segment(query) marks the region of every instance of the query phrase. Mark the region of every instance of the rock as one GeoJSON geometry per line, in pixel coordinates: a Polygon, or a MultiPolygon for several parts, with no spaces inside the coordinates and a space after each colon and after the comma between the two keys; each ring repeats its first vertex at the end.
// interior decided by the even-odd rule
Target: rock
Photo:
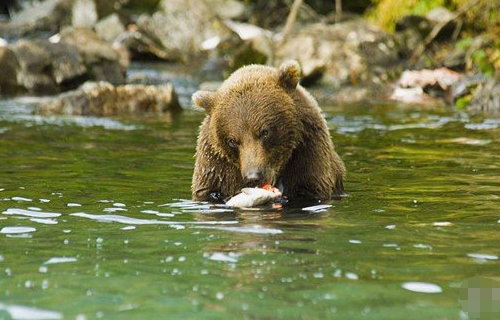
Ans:
{"type": "Polygon", "coordinates": [[[428,87],[439,87],[441,90],[446,91],[455,83],[460,79],[460,74],[449,69],[445,68],[440,68],[438,69],[430,70],[426,69],[417,71],[415,70],[407,70],[403,72],[399,81],[399,85],[404,88],[415,87],[427,88],[428,87]]]}
{"type": "Polygon", "coordinates": [[[452,12],[447,9],[443,7],[436,7],[427,13],[425,17],[428,21],[429,20],[433,27],[439,24],[443,23],[444,27],[441,29],[436,37],[437,40],[446,40],[450,39],[455,31],[456,25],[455,21],[453,20],[454,16],[452,12]]]}
{"type": "Polygon", "coordinates": [[[18,89],[17,78],[17,74],[19,66],[15,53],[10,49],[6,47],[0,47],[0,69],[2,73],[0,80],[0,93],[15,93],[18,89]]]}
{"type": "Polygon", "coordinates": [[[42,1],[25,1],[22,10],[13,14],[9,22],[5,23],[0,23],[0,36],[10,39],[16,39],[22,37],[28,37],[32,38],[41,37],[46,38],[50,35],[58,32],[65,27],[90,28],[99,20],[101,14],[109,14],[108,6],[115,7],[114,11],[121,7],[120,0],[44,0],[42,1]]]}
{"type": "Polygon", "coordinates": [[[97,22],[98,18],[96,3],[92,0],[74,0],[74,3],[72,7],[72,27],[85,27],[89,28],[93,26],[97,22]]]}
{"type": "Polygon", "coordinates": [[[223,40],[232,33],[221,20],[239,15],[242,6],[234,0],[161,0],[159,10],[152,15],[141,15],[137,22],[137,30],[131,32],[124,42],[135,55],[152,55],[164,60],[187,62],[203,53],[202,44],[205,40],[218,36],[223,40]],[[239,9],[226,9],[228,8],[241,8],[239,9]]]}
{"type": "Polygon", "coordinates": [[[423,37],[427,36],[432,29],[433,25],[429,19],[419,15],[410,14],[401,18],[400,20],[396,22],[395,31],[397,32],[401,32],[409,29],[418,31],[419,34],[423,37]]]}
{"type": "Polygon", "coordinates": [[[479,114],[484,113],[498,115],[500,114],[500,83],[494,79],[488,79],[478,85],[472,96],[472,98],[467,108],[468,111],[475,114],[479,114]]]}
{"type": "Polygon", "coordinates": [[[52,37],[48,40],[38,39],[30,40],[24,39],[6,47],[9,50],[2,49],[3,55],[1,65],[6,68],[5,72],[12,75],[9,79],[0,80],[1,88],[3,93],[24,92],[39,94],[50,94],[74,88],[88,79],[97,80],[104,80],[116,84],[124,83],[126,69],[129,63],[128,54],[124,48],[115,48],[100,38],[90,29],[78,28],[76,29],[65,29],[59,34],[52,37]]]}
{"type": "Polygon", "coordinates": [[[126,31],[124,26],[120,20],[118,15],[115,12],[99,21],[94,25],[94,29],[99,37],[110,43],[114,42],[118,37],[126,31]]]}
{"type": "Polygon", "coordinates": [[[447,101],[453,100],[453,88],[458,83],[461,78],[461,75],[449,69],[443,67],[438,69],[428,70],[429,69],[419,70],[407,70],[403,72],[391,96],[392,99],[404,102],[421,103],[434,103],[437,101],[430,97],[436,97],[443,98],[447,101]]]}
{"type": "Polygon", "coordinates": [[[6,24],[0,26],[0,36],[7,38],[14,38],[24,36],[28,34],[35,36],[39,33],[47,33],[51,34],[58,32],[61,25],[65,24],[69,25],[71,22],[71,16],[72,0],[46,0],[40,2],[36,1],[29,4],[25,4],[21,10],[11,15],[10,21],[6,24]]]}
{"type": "Polygon", "coordinates": [[[173,114],[181,111],[177,96],[171,84],[167,84],[159,86],[131,85],[114,86],[107,82],[87,82],[76,90],[61,94],[49,102],[43,103],[38,108],[37,113],[44,115],[70,115],[93,116],[151,115],[173,114]]]}
{"type": "Polygon", "coordinates": [[[73,46],[65,44],[54,44],[46,40],[38,39],[33,40],[21,40],[10,47],[16,58],[20,67],[17,74],[17,80],[18,86],[31,93],[54,93],[62,89],[69,87],[74,86],[74,82],[82,81],[86,72],[83,61],[77,49],[73,46]]]}
{"type": "Polygon", "coordinates": [[[75,46],[81,54],[88,71],[90,79],[101,81],[108,81],[114,84],[120,84],[125,82],[126,70],[129,64],[129,59],[128,54],[125,48],[117,46],[113,47],[98,36],[93,30],[86,28],[66,28],[60,34],[60,43],[65,44],[69,44],[75,46]]]}
{"type": "MultiPolygon", "coordinates": [[[[240,23],[229,20],[224,20],[224,24],[233,32],[224,39],[220,39],[217,35],[212,48],[203,48],[207,50],[215,49],[216,56],[225,61],[226,65],[225,72],[227,76],[234,71],[245,65],[254,64],[265,64],[269,62],[273,56],[274,47],[273,34],[272,32],[247,23],[240,23]]],[[[203,43],[203,45],[207,42],[215,38],[211,38],[203,43]]]]}
{"type": "Polygon", "coordinates": [[[393,36],[370,24],[366,20],[359,18],[348,21],[331,25],[320,23],[308,25],[300,29],[288,39],[286,43],[276,50],[274,63],[278,64],[285,60],[291,59],[298,60],[302,67],[303,81],[307,82],[319,78],[323,75],[328,75],[333,82],[356,84],[362,82],[380,82],[387,81],[391,76],[391,70],[399,66],[399,57],[393,36]]]}
{"type": "Polygon", "coordinates": [[[396,87],[390,97],[390,99],[406,103],[427,104],[433,104],[438,102],[434,99],[432,97],[425,93],[422,87],[416,87],[406,88],[396,87]]]}

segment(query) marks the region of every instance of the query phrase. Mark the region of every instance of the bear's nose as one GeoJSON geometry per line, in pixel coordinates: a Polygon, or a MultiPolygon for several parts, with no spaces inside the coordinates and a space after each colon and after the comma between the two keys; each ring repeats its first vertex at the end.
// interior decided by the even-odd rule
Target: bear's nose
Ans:
{"type": "Polygon", "coordinates": [[[248,186],[253,186],[251,187],[258,186],[259,186],[264,183],[264,176],[261,171],[255,170],[250,170],[245,176],[245,184],[248,186]]]}

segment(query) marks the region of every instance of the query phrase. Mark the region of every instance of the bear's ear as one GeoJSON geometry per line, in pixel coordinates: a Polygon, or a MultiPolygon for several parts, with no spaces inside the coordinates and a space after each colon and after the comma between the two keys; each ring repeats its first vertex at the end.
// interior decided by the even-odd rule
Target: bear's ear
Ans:
{"type": "Polygon", "coordinates": [[[202,108],[209,114],[214,104],[215,96],[216,92],[204,91],[198,91],[193,94],[192,99],[193,102],[195,106],[202,108]]]}
{"type": "Polygon", "coordinates": [[[297,61],[293,60],[289,60],[282,63],[279,68],[278,71],[279,84],[284,88],[290,90],[296,88],[299,82],[300,78],[301,71],[300,66],[297,61]]]}

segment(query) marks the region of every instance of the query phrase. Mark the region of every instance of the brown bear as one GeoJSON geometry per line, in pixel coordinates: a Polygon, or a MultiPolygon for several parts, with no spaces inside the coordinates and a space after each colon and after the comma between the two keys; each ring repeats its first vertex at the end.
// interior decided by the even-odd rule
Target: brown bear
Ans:
{"type": "Polygon", "coordinates": [[[193,96],[194,105],[205,109],[207,115],[200,128],[196,153],[196,161],[192,183],[192,195],[194,200],[219,200],[238,194],[244,186],[276,185],[290,199],[327,200],[343,194],[344,164],[335,151],[326,123],[314,98],[299,84],[300,68],[297,62],[289,61],[283,63],[278,69],[261,65],[251,65],[240,68],[227,79],[216,92],[198,91],[193,96]]]}

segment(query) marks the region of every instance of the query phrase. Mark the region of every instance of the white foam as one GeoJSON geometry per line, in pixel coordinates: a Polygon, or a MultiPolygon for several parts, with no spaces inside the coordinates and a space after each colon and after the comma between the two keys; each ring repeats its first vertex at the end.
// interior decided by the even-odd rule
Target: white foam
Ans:
{"type": "Polygon", "coordinates": [[[10,208],[2,212],[3,214],[10,215],[18,215],[31,217],[36,218],[53,218],[61,216],[61,213],[49,212],[38,211],[32,210],[28,210],[17,208],[10,208]]]}
{"type": "Polygon", "coordinates": [[[9,314],[12,319],[17,320],[53,320],[62,319],[63,315],[60,313],[55,311],[40,309],[32,307],[28,307],[19,305],[11,305],[0,303],[0,310],[5,311],[9,314]]]}
{"type": "Polygon", "coordinates": [[[439,286],[435,284],[423,282],[406,282],[402,284],[402,287],[407,290],[414,292],[425,293],[441,293],[443,289],[439,286]]]}
{"type": "Polygon", "coordinates": [[[43,263],[44,265],[51,264],[56,264],[65,263],[76,262],[78,258],[74,257],[53,257],[43,263]]]}
{"type": "Polygon", "coordinates": [[[195,225],[202,224],[210,224],[208,225],[217,224],[235,224],[239,222],[235,221],[188,221],[184,222],[159,220],[153,219],[140,219],[117,215],[97,215],[81,212],[70,214],[73,216],[81,217],[103,222],[115,222],[130,225],[153,225],[157,224],[168,225],[181,225],[185,224],[189,225],[191,224],[195,225]]]}
{"type": "Polygon", "coordinates": [[[124,208],[114,207],[109,207],[111,208],[106,208],[102,211],[107,212],[111,212],[109,213],[120,211],[128,211],[128,210],[124,208]]]}
{"type": "Polygon", "coordinates": [[[32,218],[29,220],[37,223],[49,225],[53,225],[58,224],[58,222],[57,220],[48,218],[49,219],[39,218],[32,218]]]}
{"type": "Polygon", "coordinates": [[[67,207],[81,207],[82,205],[78,203],[67,203],[67,207]]]}
{"type": "Polygon", "coordinates": [[[237,259],[238,255],[237,254],[231,253],[228,255],[224,253],[220,252],[216,252],[207,258],[210,260],[215,261],[234,263],[235,263],[239,260],[237,259]]]}
{"type": "Polygon", "coordinates": [[[198,227],[201,228],[205,228],[234,232],[246,233],[259,234],[282,234],[283,232],[282,230],[278,229],[267,228],[256,225],[254,226],[232,227],[198,227]]]}
{"type": "Polygon", "coordinates": [[[450,222],[443,221],[441,222],[435,222],[434,221],[433,226],[438,226],[442,227],[446,226],[450,226],[453,224],[450,222]]]}
{"type": "Polygon", "coordinates": [[[470,253],[466,255],[468,256],[479,260],[497,260],[500,258],[496,255],[487,254],[475,253],[470,253]]]}
{"type": "Polygon", "coordinates": [[[317,205],[315,206],[311,206],[302,208],[302,211],[321,212],[326,211],[326,209],[332,207],[332,205],[317,205]]]}
{"type": "Polygon", "coordinates": [[[32,200],[32,199],[21,197],[13,197],[10,199],[14,201],[25,202],[31,202],[32,200]]]}
{"type": "Polygon", "coordinates": [[[0,233],[9,235],[10,234],[22,234],[34,232],[36,231],[36,228],[32,227],[19,226],[17,227],[5,227],[0,230],[0,233]]]}

